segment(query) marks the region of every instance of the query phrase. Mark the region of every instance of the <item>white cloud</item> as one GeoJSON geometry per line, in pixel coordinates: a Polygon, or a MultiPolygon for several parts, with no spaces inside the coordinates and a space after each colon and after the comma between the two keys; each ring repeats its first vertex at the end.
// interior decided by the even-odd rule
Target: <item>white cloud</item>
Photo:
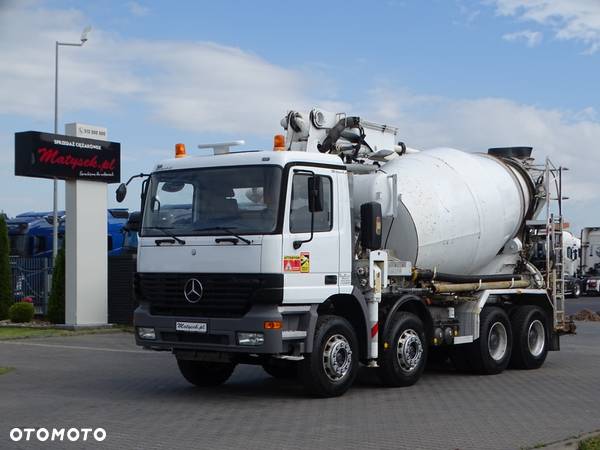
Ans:
{"type": "Polygon", "coordinates": [[[506,16],[513,16],[523,21],[530,21],[542,25],[548,26],[554,31],[556,39],[565,40],[574,40],[582,43],[587,47],[586,52],[593,53],[600,50],[600,1],[596,0],[487,0],[485,2],[495,4],[498,14],[506,16]]]}
{"type": "MultiPolygon", "coordinates": [[[[130,40],[95,28],[84,47],[60,47],[59,103],[61,114],[78,110],[118,112],[129,106],[143,111],[146,117],[176,128],[200,132],[230,132],[249,134],[271,133],[288,108],[306,108],[314,104],[332,103],[321,81],[301,70],[282,67],[246,51],[209,42],[130,40]]],[[[17,4],[5,8],[0,15],[0,77],[3,86],[0,92],[0,114],[14,114],[37,119],[49,118],[53,109],[54,45],[55,40],[76,42],[88,19],[76,10],[48,10],[33,3],[17,4]]]]}
{"type": "Polygon", "coordinates": [[[149,12],[149,8],[135,1],[131,1],[127,3],[127,6],[131,14],[138,17],[146,16],[149,12]]]}
{"type": "Polygon", "coordinates": [[[544,109],[500,98],[458,99],[418,96],[409,92],[395,91],[386,86],[372,91],[371,113],[374,119],[400,127],[400,136],[409,146],[423,149],[440,146],[449,146],[470,151],[484,152],[491,147],[514,146],[533,146],[536,159],[542,163],[547,155],[556,163],[570,168],[565,174],[564,195],[571,197],[565,204],[567,219],[577,227],[600,224],[600,209],[596,207],[600,199],[600,125],[593,110],[589,109],[573,112],[551,109],[544,109]]]}
{"type": "Polygon", "coordinates": [[[512,42],[525,41],[527,46],[531,48],[536,46],[540,44],[544,35],[541,32],[528,30],[523,30],[518,32],[508,33],[503,35],[502,38],[507,41],[512,42]]]}

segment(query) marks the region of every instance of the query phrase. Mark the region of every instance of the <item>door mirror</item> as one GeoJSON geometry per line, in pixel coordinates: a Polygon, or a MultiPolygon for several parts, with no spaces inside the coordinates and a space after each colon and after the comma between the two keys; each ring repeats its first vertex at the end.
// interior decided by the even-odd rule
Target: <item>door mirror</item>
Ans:
{"type": "Polygon", "coordinates": [[[323,211],[323,196],[322,179],[319,175],[315,175],[308,178],[308,206],[311,213],[323,211]]]}
{"type": "Polygon", "coordinates": [[[130,213],[129,218],[127,222],[124,227],[125,231],[139,232],[141,227],[141,213],[139,212],[134,212],[130,213]]]}
{"type": "Polygon", "coordinates": [[[360,209],[361,223],[361,244],[363,248],[371,250],[379,250],[382,245],[382,215],[381,204],[377,202],[370,202],[361,205],[360,209]]]}
{"type": "Polygon", "coordinates": [[[117,189],[116,192],[116,198],[117,202],[121,203],[125,198],[127,193],[127,188],[125,183],[121,183],[117,189]]]}

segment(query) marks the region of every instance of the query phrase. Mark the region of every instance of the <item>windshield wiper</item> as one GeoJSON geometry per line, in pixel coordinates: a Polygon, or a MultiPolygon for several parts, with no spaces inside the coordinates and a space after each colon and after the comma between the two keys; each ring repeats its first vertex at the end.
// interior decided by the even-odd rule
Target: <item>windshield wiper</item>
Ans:
{"type": "MultiPolygon", "coordinates": [[[[175,241],[184,246],[186,242],[182,239],[171,233],[165,230],[172,229],[172,227],[144,227],[144,229],[155,229],[160,231],[171,238],[175,241]]],[[[158,239],[154,242],[158,245],[163,242],[167,242],[164,240],[158,240],[158,239]]]]}
{"type": "Polygon", "coordinates": [[[232,230],[236,228],[223,227],[221,226],[214,226],[216,227],[211,227],[195,229],[192,231],[224,231],[244,242],[249,245],[251,244],[251,241],[237,234],[233,231],[232,230]]]}

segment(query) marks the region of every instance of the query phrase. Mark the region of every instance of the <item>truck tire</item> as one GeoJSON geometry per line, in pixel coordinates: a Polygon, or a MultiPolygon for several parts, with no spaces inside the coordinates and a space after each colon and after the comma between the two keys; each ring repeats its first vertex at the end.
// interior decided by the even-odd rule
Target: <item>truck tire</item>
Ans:
{"type": "Polygon", "coordinates": [[[350,323],[342,317],[331,315],[324,315],[318,318],[314,337],[313,352],[305,355],[304,359],[300,361],[299,370],[300,377],[308,393],[318,397],[333,397],[342,395],[351,387],[357,375],[359,359],[359,350],[356,334],[350,323]]]}
{"type": "Polygon", "coordinates": [[[190,383],[199,387],[220,385],[227,381],[232,374],[236,365],[233,363],[222,363],[199,361],[177,359],[179,369],[184,378],[190,383]]]}
{"type": "Polygon", "coordinates": [[[474,371],[486,375],[498,374],[505,370],[510,362],[513,338],[511,324],[508,315],[502,308],[494,306],[484,307],[480,315],[480,338],[471,344],[468,359],[474,371]]]}
{"type": "Polygon", "coordinates": [[[421,376],[426,366],[428,349],[428,344],[423,324],[420,318],[413,313],[405,312],[399,312],[395,316],[388,330],[384,330],[382,337],[383,344],[380,348],[380,355],[378,361],[380,378],[384,386],[391,387],[409,386],[415,384],[421,376]]]}
{"type": "Polygon", "coordinates": [[[538,368],[542,366],[547,356],[549,344],[548,321],[547,316],[541,308],[530,305],[518,307],[512,317],[513,343],[512,354],[510,364],[511,368],[529,370],[538,368]]]}
{"type": "Polygon", "coordinates": [[[283,360],[274,361],[270,360],[262,364],[262,366],[266,373],[273,377],[277,379],[291,379],[297,377],[298,373],[298,363],[291,361],[281,361],[283,360]]]}
{"type": "Polygon", "coordinates": [[[581,295],[581,286],[578,280],[574,282],[572,298],[579,298],[581,295]]]}

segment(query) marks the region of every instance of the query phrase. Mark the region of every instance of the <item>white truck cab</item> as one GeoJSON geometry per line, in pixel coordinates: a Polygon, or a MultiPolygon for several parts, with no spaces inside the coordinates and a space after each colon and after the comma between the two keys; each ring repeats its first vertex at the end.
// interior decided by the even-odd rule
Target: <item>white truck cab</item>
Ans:
{"type": "MultiPolygon", "coordinates": [[[[287,351],[286,341],[298,341],[298,330],[281,326],[283,310],[271,306],[317,304],[336,294],[351,292],[351,226],[346,169],[338,157],[310,152],[241,152],[210,156],[181,158],[161,162],[150,175],[139,242],[137,289],[141,299],[147,299],[135,313],[136,326],[152,325],[156,331],[156,344],[162,336],[173,337],[177,324],[204,316],[208,339],[241,351],[256,352],[256,346],[240,339],[236,332],[255,331],[254,344],[260,342],[261,349],[276,353],[287,351]],[[313,232],[311,237],[311,215],[308,202],[308,180],[316,175],[322,179],[322,209],[314,214],[313,232]],[[264,329],[264,322],[278,322],[274,329],[264,329]]],[[[198,343],[202,336],[189,334],[189,338],[198,343]]]]}

